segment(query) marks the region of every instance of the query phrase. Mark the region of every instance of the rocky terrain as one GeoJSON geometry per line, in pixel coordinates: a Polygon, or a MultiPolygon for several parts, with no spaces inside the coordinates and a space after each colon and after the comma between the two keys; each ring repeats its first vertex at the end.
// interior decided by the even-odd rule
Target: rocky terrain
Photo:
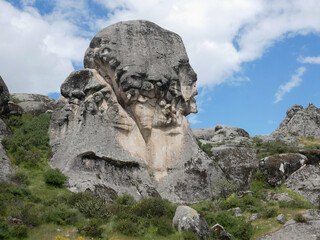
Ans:
{"type": "Polygon", "coordinates": [[[311,103],[306,108],[296,105],[288,109],[285,118],[277,129],[268,136],[251,136],[242,128],[218,125],[212,128],[191,130],[186,115],[198,112],[194,97],[197,93],[195,86],[197,77],[191,66],[181,38],[176,34],[147,21],[129,21],[114,24],[100,31],[92,40],[85,54],[84,61],[85,69],[72,72],[61,85],[61,96],[57,101],[39,94],[11,94],[0,76],[0,182],[0,208],[0,239],[19,239],[15,234],[23,228],[26,234],[42,225],[41,221],[52,224],[55,228],[50,233],[62,232],[59,226],[67,225],[77,229],[66,229],[65,238],[51,235],[57,239],[84,239],[80,234],[90,237],[120,238],[127,236],[133,239],[149,238],[158,239],[234,239],[319,239],[320,199],[320,110],[311,103]]]}

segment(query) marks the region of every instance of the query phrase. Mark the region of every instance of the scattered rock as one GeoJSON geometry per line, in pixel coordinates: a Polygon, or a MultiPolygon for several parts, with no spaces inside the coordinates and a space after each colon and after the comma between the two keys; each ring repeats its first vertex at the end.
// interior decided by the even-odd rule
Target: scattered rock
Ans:
{"type": "Polygon", "coordinates": [[[55,230],[60,233],[61,231],[62,230],[58,228],[58,229],[55,230]]]}
{"type": "Polygon", "coordinates": [[[257,213],[253,213],[250,218],[251,221],[254,221],[258,219],[259,218],[259,214],[257,213]]]}
{"type": "Polygon", "coordinates": [[[232,235],[224,229],[224,227],[219,224],[215,224],[215,225],[211,227],[212,231],[214,231],[217,237],[218,235],[219,239],[220,240],[230,240],[232,239],[232,235]]]}
{"type": "Polygon", "coordinates": [[[285,218],[284,214],[279,214],[276,218],[276,219],[280,224],[284,224],[286,222],[286,218],[285,218]]]}
{"type": "Polygon", "coordinates": [[[228,211],[234,213],[232,214],[236,217],[238,217],[242,216],[242,211],[240,207],[236,207],[236,208],[229,209],[228,211]]]}
{"type": "Polygon", "coordinates": [[[181,38],[176,34],[161,28],[155,24],[147,21],[129,21],[114,24],[100,31],[92,40],[84,58],[85,69],[73,71],[61,86],[61,96],[58,100],[52,116],[49,130],[52,149],[51,167],[59,169],[69,177],[68,188],[74,192],[87,191],[96,192],[96,188],[107,191],[103,195],[128,193],[138,200],[143,197],[160,196],[176,203],[195,203],[212,196],[212,186],[218,179],[225,179],[224,173],[199,147],[193,135],[186,117],[190,113],[197,111],[194,96],[197,92],[195,87],[196,75],[190,64],[181,38]]]}
{"type": "Polygon", "coordinates": [[[258,167],[259,162],[256,154],[256,150],[250,147],[240,146],[219,146],[212,148],[212,154],[211,158],[218,163],[220,167],[226,175],[228,179],[233,181],[239,185],[240,190],[244,190],[248,188],[256,171],[258,167]]]}
{"type": "Polygon", "coordinates": [[[282,180],[287,178],[288,177],[294,172],[296,171],[307,162],[307,158],[304,155],[296,153],[288,153],[284,154],[275,155],[267,157],[266,157],[260,160],[259,165],[259,167],[263,173],[265,177],[268,184],[272,186],[280,186],[282,182],[282,180]]]}
{"type": "Polygon", "coordinates": [[[33,115],[31,116],[36,116],[40,114],[45,113],[49,110],[52,111],[54,108],[56,101],[50,97],[38,94],[17,93],[13,94],[11,94],[11,99],[13,99],[15,104],[16,104],[22,108],[23,112],[33,115]]]}
{"type": "Polygon", "coordinates": [[[292,174],[290,176],[285,182],[285,185],[289,188],[297,192],[307,199],[310,203],[314,205],[319,206],[320,202],[320,196],[319,198],[320,188],[320,167],[319,163],[314,165],[305,165],[298,170],[292,174]]]}
{"type": "Polygon", "coordinates": [[[17,225],[22,225],[23,223],[23,221],[21,219],[10,216],[7,218],[7,222],[12,226],[17,225]]]}
{"type": "Polygon", "coordinates": [[[276,193],[267,191],[265,192],[266,194],[266,200],[268,201],[272,200],[273,201],[278,201],[289,202],[296,201],[287,195],[289,194],[287,193],[276,193]]]}
{"type": "Polygon", "coordinates": [[[205,219],[195,210],[187,206],[179,206],[176,210],[173,220],[173,224],[178,230],[179,231],[183,230],[187,231],[191,231],[198,235],[201,239],[206,239],[210,237],[210,229],[205,219]]]}
{"type": "Polygon", "coordinates": [[[292,219],[286,222],[283,226],[283,227],[276,231],[268,234],[258,239],[261,240],[273,240],[277,239],[286,240],[319,240],[320,236],[320,218],[319,211],[315,210],[310,210],[302,215],[304,217],[309,220],[305,223],[303,223],[297,222],[292,219]]]}

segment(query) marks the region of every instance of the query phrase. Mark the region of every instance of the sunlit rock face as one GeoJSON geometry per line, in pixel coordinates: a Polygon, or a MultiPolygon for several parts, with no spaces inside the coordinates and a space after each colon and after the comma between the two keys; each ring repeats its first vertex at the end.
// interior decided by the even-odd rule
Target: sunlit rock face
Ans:
{"type": "Polygon", "coordinates": [[[197,112],[194,96],[197,94],[196,85],[197,76],[190,65],[182,40],[177,34],[163,29],[155,24],[147,21],[129,21],[115,24],[100,31],[92,40],[85,54],[84,65],[86,69],[72,72],[61,86],[61,97],[58,101],[57,108],[52,117],[50,132],[53,154],[51,165],[60,169],[69,177],[69,188],[75,191],[89,190],[108,197],[126,192],[137,198],[160,195],[174,202],[195,202],[212,196],[212,185],[215,181],[224,177],[222,171],[199,148],[194,138],[186,118],[188,114],[197,112]]]}

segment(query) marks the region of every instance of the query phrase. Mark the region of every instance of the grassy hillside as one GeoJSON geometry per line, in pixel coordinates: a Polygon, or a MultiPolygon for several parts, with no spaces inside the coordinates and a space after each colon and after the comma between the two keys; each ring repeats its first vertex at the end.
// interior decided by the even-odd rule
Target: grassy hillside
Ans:
{"type": "MultiPolygon", "coordinates": [[[[111,203],[88,193],[72,193],[63,186],[66,178],[61,172],[51,169],[47,162],[50,152],[48,130],[50,115],[44,114],[34,118],[29,115],[24,115],[20,117],[13,116],[5,120],[13,131],[13,135],[3,140],[3,144],[16,171],[12,179],[12,183],[0,182],[0,239],[60,240],[90,239],[198,239],[192,232],[177,232],[172,226],[172,219],[177,205],[173,204],[166,200],[157,198],[153,199],[144,199],[140,202],[136,202],[132,197],[125,195],[116,199],[111,203]]],[[[254,239],[264,233],[277,229],[282,226],[273,218],[279,213],[284,213],[288,219],[310,207],[306,200],[297,194],[284,187],[273,189],[264,184],[262,176],[258,171],[251,187],[252,196],[248,195],[241,197],[231,191],[225,198],[221,198],[204,201],[192,206],[204,216],[210,226],[216,223],[220,223],[233,235],[233,239],[254,239]],[[290,203],[266,201],[264,191],[287,192],[295,201],[290,203]],[[235,217],[229,209],[240,207],[243,212],[243,217],[235,217]],[[253,221],[247,221],[253,213],[258,213],[260,217],[253,221]]]]}

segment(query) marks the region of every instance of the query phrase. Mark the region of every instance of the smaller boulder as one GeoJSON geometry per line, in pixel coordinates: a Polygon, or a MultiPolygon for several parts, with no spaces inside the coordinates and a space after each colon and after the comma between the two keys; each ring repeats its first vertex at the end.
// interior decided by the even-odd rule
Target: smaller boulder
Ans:
{"type": "Polygon", "coordinates": [[[276,218],[276,219],[280,224],[284,224],[286,222],[286,218],[285,218],[284,214],[279,214],[276,218]]]}
{"type": "Polygon", "coordinates": [[[216,234],[217,237],[219,237],[219,240],[230,240],[232,239],[232,235],[224,229],[224,227],[219,224],[215,224],[215,225],[211,227],[212,231],[216,234]]]}
{"type": "Polygon", "coordinates": [[[179,231],[183,230],[187,231],[191,231],[198,235],[201,239],[205,239],[210,238],[210,229],[205,219],[195,210],[187,206],[183,205],[177,208],[173,219],[173,224],[178,230],[179,231]]]}
{"type": "Polygon", "coordinates": [[[303,166],[307,161],[307,157],[301,154],[295,153],[287,153],[283,154],[275,155],[267,157],[266,157],[260,160],[259,165],[259,167],[263,173],[265,178],[266,178],[267,183],[272,186],[280,186],[282,182],[282,180],[287,178],[293,173],[303,166]]]}
{"type": "Polygon", "coordinates": [[[253,213],[250,218],[250,221],[254,221],[258,219],[259,218],[259,214],[257,213],[253,213]]]}

